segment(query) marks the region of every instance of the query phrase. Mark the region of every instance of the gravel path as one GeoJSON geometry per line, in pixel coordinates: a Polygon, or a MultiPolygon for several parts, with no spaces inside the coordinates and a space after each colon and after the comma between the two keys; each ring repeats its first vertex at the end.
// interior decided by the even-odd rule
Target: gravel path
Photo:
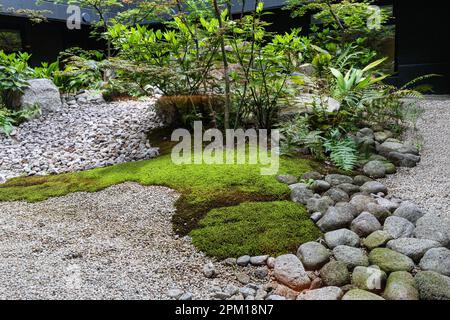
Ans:
{"type": "Polygon", "coordinates": [[[439,213],[450,213],[450,97],[445,98],[429,98],[422,103],[425,113],[418,123],[418,128],[420,133],[424,140],[421,152],[422,159],[418,166],[414,168],[400,168],[397,174],[389,176],[383,181],[388,187],[392,195],[403,198],[405,200],[411,200],[419,205],[429,212],[439,213]]]}
{"type": "Polygon", "coordinates": [[[191,292],[195,300],[209,298],[211,287],[229,284],[232,274],[219,264],[215,266],[219,276],[214,279],[204,278],[202,271],[203,266],[210,261],[195,249],[186,238],[177,239],[172,232],[171,216],[175,210],[173,204],[178,196],[174,191],[163,187],[144,187],[134,183],[117,185],[96,193],[76,193],[34,204],[22,202],[0,203],[0,299],[166,299],[168,289],[177,288],[191,292]]]}
{"type": "Polygon", "coordinates": [[[24,123],[18,127],[10,138],[0,133],[0,181],[17,176],[67,172],[83,170],[136,160],[148,159],[157,155],[159,151],[149,145],[146,135],[150,129],[161,125],[153,109],[154,98],[141,101],[124,101],[108,103],[92,103],[65,105],[61,110],[24,123]]]}

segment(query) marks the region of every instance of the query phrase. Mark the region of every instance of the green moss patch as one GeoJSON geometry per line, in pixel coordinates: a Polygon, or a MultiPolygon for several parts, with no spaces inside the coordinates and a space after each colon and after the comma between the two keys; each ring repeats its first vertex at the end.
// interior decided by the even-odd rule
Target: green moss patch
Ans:
{"type": "Polygon", "coordinates": [[[299,245],[306,242],[315,240],[321,236],[321,232],[307,214],[304,207],[289,201],[278,201],[274,202],[247,202],[236,206],[213,209],[199,222],[199,228],[194,230],[190,234],[193,240],[194,245],[208,255],[220,258],[235,257],[247,254],[254,255],[265,254],[278,255],[296,251],[299,245]]]}
{"type": "MultiPolygon", "coordinates": [[[[93,192],[101,190],[110,186],[128,181],[132,181],[145,185],[159,185],[166,186],[179,191],[182,195],[176,204],[177,211],[173,218],[174,231],[183,236],[196,227],[199,220],[210,210],[214,208],[237,205],[247,201],[271,201],[287,199],[290,193],[288,186],[278,183],[273,176],[264,176],[260,174],[261,165],[210,165],[200,164],[176,165],[172,163],[170,153],[151,160],[126,163],[109,167],[96,169],[80,172],[40,177],[26,177],[13,179],[0,186],[0,201],[17,201],[24,200],[30,202],[42,201],[51,197],[62,196],[69,193],[82,191],[93,192]]],[[[293,174],[299,176],[305,172],[311,171],[314,163],[308,160],[289,158],[281,158],[279,174],[293,174]]]]}

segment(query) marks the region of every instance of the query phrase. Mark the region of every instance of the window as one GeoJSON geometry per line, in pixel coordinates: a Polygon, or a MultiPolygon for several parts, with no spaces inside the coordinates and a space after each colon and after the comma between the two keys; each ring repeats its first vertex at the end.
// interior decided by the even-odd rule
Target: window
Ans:
{"type": "Polygon", "coordinates": [[[10,52],[21,51],[22,49],[22,40],[20,31],[18,30],[0,29],[0,50],[2,50],[6,52],[10,52]]]}

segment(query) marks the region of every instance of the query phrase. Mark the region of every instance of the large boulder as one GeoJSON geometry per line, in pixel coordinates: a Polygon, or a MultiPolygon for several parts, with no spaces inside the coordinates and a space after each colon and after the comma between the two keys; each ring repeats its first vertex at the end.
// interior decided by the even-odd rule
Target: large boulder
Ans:
{"type": "Polygon", "coordinates": [[[450,211],[445,212],[437,213],[429,213],[418,219],[416,223],[415,236],[418,238],[428,239],[437,241],[441,243],[444,248],[450,246],[450,211]]]}
{"type": "Polygon", "coordinates": [[[413,276],[409,273],[404,271],[398,271],[390,274],[387,281],[385,290],[382,296],[387,300],[419,300],[419,293],[417,289],[413,276]]]}
{"type": "Polygon", "coordinates": [[[419,218],[420,219],[424,214],[424,212],[415,204],[411,202],[407,201],[403,202],[402,202],[400,206],[395,210],[393,215],[401,217],[406,219],[415,224],[419,218]]]}
{"type": "Polygon", "coordinates": [[[339,287],[335,287],[331,286],[330,287],[326,287],[312,290],[306,290],[301,293],[298,297],[297,300],[323,300],[327,301],[334,300],[339,300],[341,299],[343,295],[343,291],[339,287]]]}
{"type": "Polygon", "coordinates": [[[419,265],[422,270],[433,271],[442,274],[446,276],[450,276],[450,250],[446,248],[440,247],[442,248],[433,248],[427,251],[421,260],[419,265]]]}
{"type": "Polygon", "coordinates": [[[352,246],[353,247],[358,247],[360,243],[360,239],[358,235],[354,232],[348,229],[343,228],[338,230],[328,232],[324,234],[325,241],[327,245],[330,249],[334,249],[336,247],[340,245],[352,246]]]}
{"type": "Polygon", "coordinates": [[[402,238],[398,239],[392,240],[387,243],[387,248],[403,254],[409,257],[417,262],[421,259],[428,250],[432,248],[437,248],[441,246],[440,243],[435,241],[426,239],[408,238],[402,238]]]}
{"type": "Polygon", "coordinates": [[[321,268],[325,264],[329,261],[330,253],[328,249],[321,244],[317,242],[308,242],[303,244],[298,248],[297,255],[307,270],[317,270],[321,268]]]}
{"type": "Polygon", "coordinates": [[[368,301],[375,300],[384,300],[383,298],[371,292],[359,289],[353,289],[349,291],[343,296],[342,300],[370,300],[368,301]]]}
{"type": "Polygon", "coordinates": [[[349,226],[354,217],[352,213],[346,210],[341,209],[336,207],[330,207],[326,212],[322,218],[317,222],[318,227],[325,232],[343,228],[349,226]]]}
{"type": "Polygon", "coordinates": [[[352,274],[352,284],[356,287],[363,290],[375,292],[381,292],[384,287],[386,282],[387,276],[385,272],[376,267],[370,267],[356,266],[352,274]]]}
{"type": "Polygon", "coordinates": [[[274,268],[274,275],[277,281],[285,285],[294,290],[299,291],[309,288],[311,281],[302,264],[300,260],[295,255],[291,254],[286,254],[276,258],[274,268]]]}
{"type": "Polygon", "coordinates": [[[320,271],[320,275],[322,280],[325,285],[330,286],[337,286],[339,287],[344,286],[350,283],[350,274],[346,263],[341,261],[331,261],[324,266],[320,271]]]}
{"type": "Polygon", "coordinates": [[[369,266],[369,260],[367,256],[363,250],[358,248],[341,245],[334,248],[333,253],[337,261],[341,261],[345,263],[349,269],[353,269],[357,266],[369,266]]]}
{"type": "Polygon", "coordinates": [[[385,220],[383,230],[387,232],[393,239],[403,238],[407,238],[412,236],[414,232],[414,224],[404,218],[396,216],[390,216],[385,220]]]}
{"type": "Polygon", "coordinates": [[[418,273],[415,277],[415,282],[419,292],[421,300],[450,300],[450,277],[445,276],[435,272],[429,271],[424,271],[418,273]]]}
{"type": "Polygon", "coordinates": [[[13,108],[19,109],[23,109],[37,105],[40,107],[42,114],[47,114],[53,112],[57,112],[61,110],[62,104],[61,98],[59,90],[56,86],[51,80],[47,79],[33,79],[28,81],[29,86],[25,88],[22,94],[16,95],[10,103],[13,108]]]}
{"type": "Polygon", "coordinates": [[[383,270],[388,273],[398,271],[410,271],[415,267],[413,260],[405,255],[402,254],[387,248],[376,248],[369,253],[369,259],[370,263],[379,266],[383,270]]]}
{"type": "Polygon", "coordinates": [[[368,236],[369,235],[375,231],[380,230],[382,227],[380,223],[375,216],[367,212],[362,212],[359,216],[352,221],[351,226],[351,230],[355,232],[357,234],[362,237],[368,236]]]}

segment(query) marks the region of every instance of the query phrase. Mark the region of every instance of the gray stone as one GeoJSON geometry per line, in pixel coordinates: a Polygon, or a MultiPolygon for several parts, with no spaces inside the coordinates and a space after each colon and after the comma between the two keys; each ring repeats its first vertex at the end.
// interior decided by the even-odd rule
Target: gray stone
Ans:
{"type": "Polygon", "coordinates": [[[387,194],[388,192],[387,187],[383,184],[379,182],[375,181],[370,181],[361,186],[361,192],[368,194],[377,194],[381,192],[382,193],[387,194]]]}
{"type": "Polygon", "coordinates": [[[256,294],[256,290],[252,288],[248,287],[244,287],[240,289],[240,293],[247,299],[247,297],[252,296],[254,297],[256,294]]]}
{"type": "Polygon", "coordinates": [[[322,195],[330,197],[334,202],[347,202],[350,200],[349,196],[346,192],[341,189],[337,188],[331,188],[322,195]]]}
{"type": "Polygon", "coordinates": [[[370,250],[371,250],[378,247],[384,246],[388,241],[392,239],[392,237],[388,232],[381,230],[377,230],[371,234],[366,238],[363,241],[363,245],[369,249],[370,250]]]}
{"type": "Polygon", "coordinates": [[[374,181],[372,179],[366,176],[360,175],[358,175],[353,178],[353,180],[355,185],[361,186],[365,183],[370,181],[374,181]]]}
{"type": "Polygon", "coordinates": [[[405,255],[402,254],[387,248],[376,248],[371,251],[369,255],[369,259],[370,263],[378,266],[384,271],[388,273],[398,271],[410,271],[415,267],[413,260],[405,255]]]}
{"type": "Polygon", "coordinates": [[[414,232],[414,224],[413,224],[409,221],[403,218],[395,216],[390,216],[385,220],[383,230],[387,232],[394,239],[403,238],[407,238],[412,236],[414,232]]]}
{"type": "Polygon", "coordinates": [[[330,286],[336,286],[341,287],[346,285],[350,283],[350,274],[348,270],[346,262],[336,261],[331,261],[324,266],[320,271],[320,275],[322,280],[325,285],[330,286]]]}
{"type": "Polygon", "coordinates": [[[382,143],[387,140],[387,139],[392,138],[393,134],[391,131],[385,130],[383,131],[379,131],[374,133],[375,140],[378,142],[382,143]]]}
{"type": "Polygon", "coordinates": [[[241,283],[245,285],[249,283],[250,281],[251,280],[249,275],[245,273],[241,272],[242,273],[237,273],[236,275],[236,279],[241,283]]]}
{"type": "Polygon", "coordinates": [[[310,190],[306,185],[304,186],[298,186],[293,189],[292,188],[291,196],[291,200],[297,203],[299,203],[305,205],[307,204],[308,199],[313,198],[314,194],[312,190],[310,190]]]}
{"type": "Polygon", "coordinates": [[[317,222],[322,218],[323,214],[324,213],[318,212],[313,213],[310,217],[312,221],[313,220],[315,222],[317,222]]]}
{"type": "Polygon", "coordinates": [[[390,274],[387,281],[385,290],[382,296],[387,300],[419,300],[419,293],[416,287],[415,282],[413,277],[410,273],[403,271],[398,271],[390,274]]]}
{"type": "Polygon", "coordinates": [[[378,203],[377,204],[381,206],[390,212],[394,212],[400,205],[400,203],[384,198],[379,197],[381,198],[377,198],[374,200],[378,203]]]}
{"type": "Polygon", "coordinates": [[[306,270],[318,270],[329,261],[330,257],[330,252],[324,246],[317,242],[308,242],[303,244],[298,248],[297,252],[297,256],[301,261],[306,270]]]}
{"type": "Polygon", "coordinates": [[[358,214],[362,212],[367,210],[367,207],[369,203],[374,203],[375,201],[374,199],[367,195],[357,194],[355,195],[354,195],[350,201],[350,205],[351,204],[356,207],[358,214]]]}
{"type": "Polygon", "coordinates": [[[396,167],[393,163],[385,161],[384,163],[383,161],[384,168],[385,166],[386,174],[395,174],[397,172],[397,168],[396,167]]]}
{"type": "Polygon", "coordinates": [[[319,193],[325,192],[331,188],[331,186],[327,181],[323,180],[315,180],[310,186],[310,187],[314,192],[319,193]]]}
{"type": "Polygon", "coordinates": [[[268,255],[263,255],[261,256],[254,256],[250,258],[250,264],[251,264],[255,266],[261,266],[266,265],[266,262],[269,257],[268,255]]]}
{"type": "Polygon", "coordinates": [[[400,167],[407,167],[409,168],[414,167],[420,162],[421,158],[421,157],[417,155],[401,153],[397,152],[390,152],[387,156],[389,160],[390,160],[396,165],[400,167]]]}
{"type": "Polygon", "coordinates": [[[385,272],[376,267],[370,267],[356,266],[352,274],[352,284],[356,287],[363,290],[374,292],[381,292],[384,288],[386,283],[387,277],[385,272]]]}
{"type": "Polygon", "coordinates": [[[169,297],[173,299],[177,299],[177,300],[183,295],[184,291],[180,289],[174,288],[176,289],[172,289],[168,290],[167,295],[169,297]]]}
{"type": "Polygon", "coordinates": [[[424,216],[417,220],[416,225],[415,233],[415,237],[420,238],[433,240],[437,241],[441,243],[443,247],[450,247],[450,211],[444,212],[438,214],[430,213],[424,215],[424,216]]]}
{"type": "Polygon", "coordinates": [[[47,79],[33,79],[28,81],[29,86],[23,90],[23,93],[19,96],[11,103],[14,108],[23,109],[34,106],[36,103],[41,108],[41,112],[45,115],[52,112],[58,112],[62,107],[62,103],[60,94],[59,90],[56,86],[51,80],[47,79]]]}
{"type": "Polygon", "coordinates": [[[352,221],[351,226],[351,230],[353,231],[360,236],[363,237],[367,236],[375,231],[380,230],[382,227],[378,220],[377,221],[376,217],[371,214],[367,212],[362,212],[359,216],[352,221]]]}
{"type": "Polygon", "coordinates": [[[347,202],[339,202],[335,204],[336,209],[342,214],[351,214],[355,217],[357,217],[360,213],[356,207],[352,204],[347,202]]]}
{"type": "Polygon", "coordinates": [[[416,223],[418,219],[422,217],[424,213],[417,205],[411,202],[407,201],[403,202],[402,202],[400,206],[395,210],[393,215],[401,217],[406,219],[413,223],[416,223]]]}
{"type": "Polygon", "coordinates": [[[274,267],[275,262],[275,258],[274,257],[270,257],[266,260],[268,261],[266,262],[268,267],[271,269],[275,268],[274,267]]]}
{"type": "Polygon", "coordinates": [[[180,296],[179,300],[184,301],[192,300],[193,298],[193,294],[189,292],[185,292],[182,296],[180,296]]]}
{"type": "Polygon", "coordinates": [[[360,192],[360,187],[354,184],[346,183],[344,183],[337,186],[337,187],[345,192],[349,195],[352,195],[356,193],[360,192]]]}
{"type": "Polygon", "coordinates": [[[370,161],[364,166],[363,170],[366,175],[373,178],[382,178],[386,176],[386,167],[385,167],[383,162],[376,160],[372,161],[370,161]]]}
{"type": "Polygon", "coordinates": [[[307,200],[306,206],[308,210],[309,213],[318,212],[325,213],[328,209],[328,208],[334,204],[334,202],[331,198],[327,196],[322,196],[324,197],[314,197],[307,200]]]}
{"type": "Polygon", "coordinates": [[[311,290],[306,290],[301,293],[296,300],[328,301],[335,300],[339,300],[341,299],[343,295],[343,291],[338,287],[334,287],[330,286],[331,287],[327,287],[311,290]]]}
{"type": "Polygon", "coordinates": [[[239,293],[239,288],[231,284],[228,284],[223,290],[224,293],[230,297],[239,293]]]}
{"type": "Polygon", "coordinates": [[[396,152],[396,153],[405,154],[409,154],[418,155],[419,153],[417,148],[416,147],[409,144],[405,144],[395,139],[390,138],[381,144],[377,146],[377,151],[382,155],[388,157],[389,153],[396,152]]]}
{"type": "Polygon", "coordinates": [[[307,180],[319,180],[323,179],[324,176],[321,174],[317,172],[313,171],[314,172],[309,172],[305,173],[302,175],[302,179],[307,180]]]}
{"type": "Polygon", "coordinates": [[[354,247],[358,247],[360,243],[360,239],[358,235],[354,232],[348,229],[341,229],[333,231],[332,231],[325,233],[324,237],[326,243],[329,248],[333,249],[338,246],[343,245],[354,247]]]}
{"type": "Polygon", "coordinates": [[[268,296],[267,296],[266,300],[271,301],[279,301],[286,300],[286,298],[282,296],[278,295],[270,295],[268,296]]]}
{"type": "Polygon", "coordinates": [[[344,183],[352,183],[353,181],[353,179],[351,177],[343,175],[337,174],[330,174],[325,177],[325,181],[326,181],[332,186],[337,186],[344,183]]]}
{"type": "Polygon", "coordinates": [[[358,248],[347,246],[342,245],[334,248],[333,253],[337,261],[341,261],[345,263],[350,270],[357,266],[369,266],[369,260],[367,256],[364,251],[358,248]]]}
{"type": "Polygon", "coordinates": [[[252,258],[248,255],[244,255],[244,256],[239,257],[236,262],[238,266],[247,266],[250,262],[250,258],[252,258]]]}
{"type": "Polygon", "coordinates": [[[265,279],[268,275],[268,268],[266,267],[260,267],[260,268],[255,269],[253,273],[255,278],[260,279],[265,279]]]}
{"type": "Polygon", "coordinates": [[[391,212],[384,207],[380,205],[377,203],[368,203],[367,208],[366,206],[366,211],[370,213],[377,218],[378,221],[382,222],[386,221],[384,220],[391,215],[391,212]]]}
{"type": "Polygon", "coordinates": [[[363,300],[367,301],[376,300],[384,300],[383,298],[371,292],[359,289],[353,289],[349,291],[343,296],[342,300],[363,300]]]}
{"type": "Polygon", "coordinates": [[[297,183],[298,181],[297,177],[296,177],[292,175],[280,175],[276,178],[278,182],[290,185],[297,183]]]}
{"type": "Polygon", "coordinates": [[[428,250],[432,248],[437,248],[441,246],[440,243],[432,240],[412,238],[401,238],[399,239],[392,240],[387,243],[387,248],[396,251],[405,255],[417,262],[421,259],[428,250]]]}
{"type": "Polygon", "coordinates": [[[237,262],[237,259],[235,258],[228,258],[224,260],[221,262],[225,265],[230,266],[235,266],[237,262]]]}
{"type": "Polygon", "coordinates": [[[215,268],[212,262],[209,263],[205,264],[203,268],[203,273],[205,277],[209,278],[213,278],[216,274],[215,268]]]}
{"type": "Polygon", "coordinates": [[[7,179],[6,181],[6,177],[0,174],[0,185],[6,183],[7,179]]]}
{"type": "Polygon", "coordinates": [[[422,300],[450,300],[450,277],[448,277],[432,271],[424,271],[418,273],[415,278],[416,285],[419,291],[421,301],[422,300]]]}
{"type": "Polygon", "coordinates": [[[297,291],[309,288],[311,281],[302,264],[300,260],[295,255],[291,254],[288,254],[277,257],[275,261],[274,271],[274,275],[277,281],[297,291]]]}
{"type": "Polygon", "coordinates": [[[350,212],[345,211],[341,211],[337,208],[333,207],[330,207],[321,219],[317,223],[318,227],[325,232],[334,230],[342,228],[349,226],[354,217],[350,212]]]}
{"type": "Polygon", "coordinates": [[[450,250],[446,248],[441,247],[439,248],[433,248],[427,251],[421,260],[419,265],[422,270],[429,271],[433,271],[441,274],[446,276],[450,276],[450,250]]]}

